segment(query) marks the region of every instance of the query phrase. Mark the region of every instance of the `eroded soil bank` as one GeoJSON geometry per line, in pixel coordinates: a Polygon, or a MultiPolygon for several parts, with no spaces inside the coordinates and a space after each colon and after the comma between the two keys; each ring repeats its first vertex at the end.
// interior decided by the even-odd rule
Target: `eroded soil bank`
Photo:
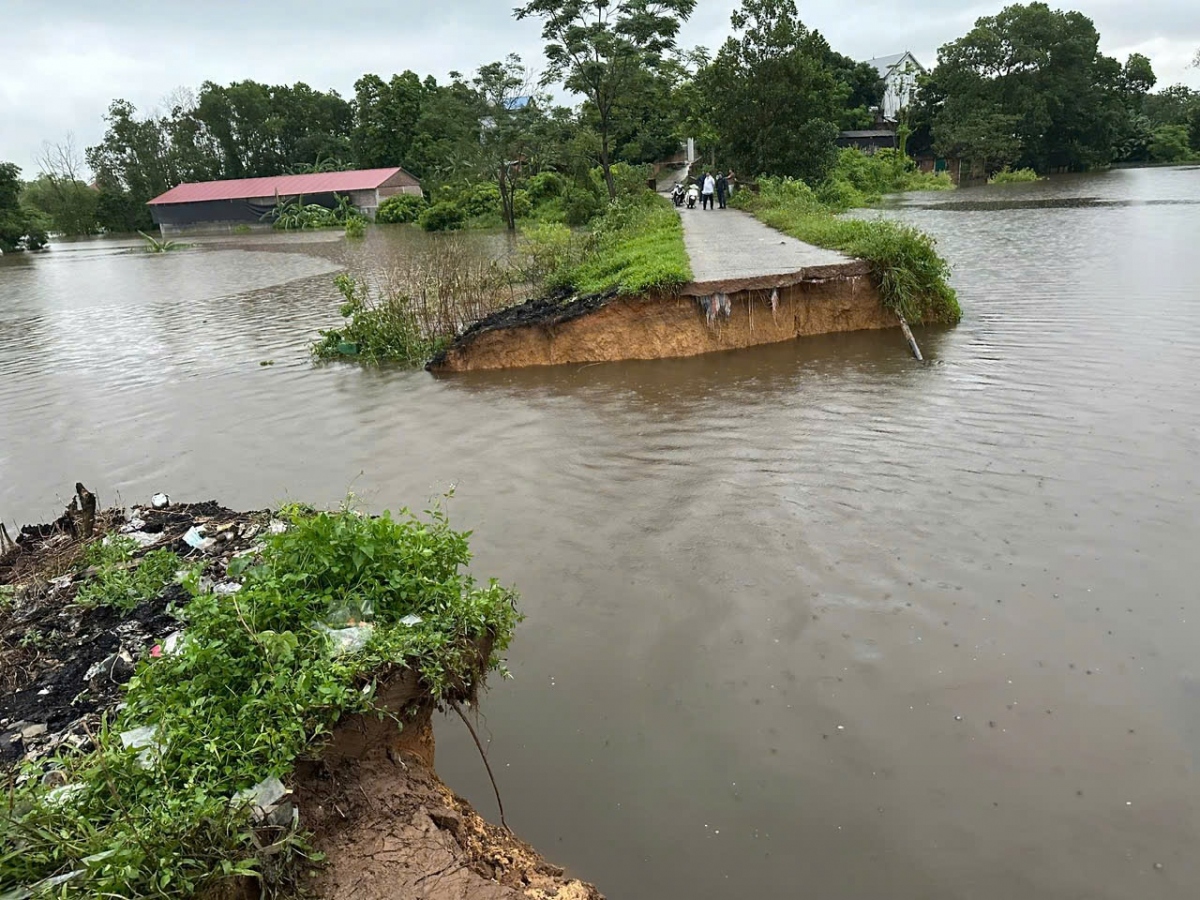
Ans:
{"type": "Polygon", "coordinates": [[[897,319],[883,308],[865,263],[856,262],[798,275],[690,284],[676,295],[638,296],[609,295],[534,300],[478,322],[429,364],[432,372],[452,372],[565,364],[682,357],[780,342],[807,335],[896,327],[897,319]]]}
{"type": "MultiPolygon", "coordinates": [[[[85,534],[78,511],[71,508],[53,524],[27,527],[0,550],[0,765],[0,779],[19,784],[22,763],[91,751],[104,719],[111,719],[140,660],[168,652],[172,635],[187,627],[180,614],[190,594],[174,582],[124,615],[109,607],[81,607],[76,598],[97,573],[86,565],[85,550],[107,534],[133,536],[142,547],[131,566],[155,549],[172,549],[190,565],[200,564],[218,594],[232,557],[252,553],[260,536],[282,525],[269,511],[238,513],[214,503],[172,504],[164,495],[156,506],[103,510],[94,517],[94,534],[85,534]]],[[[377,674],[376,715],[349,715],[283,780],[288,794],[277,803],[283,817],[267,819],[271,827],[284,820],[298,824],[327,859],[309,873],[306,889],[328,900],[416,897],[432,900],[603,900],[595,887],[570,878],[506,829],[488,823],[440,780],[434,768],[433,699],[417,672],[399,667],[377,674]]],[[[262,894],[257,881],[224,882],[219,890],[205,892],[206,900],[249,900],[262,894]]],[[[477,686],[463,683],[461,702],[473,705],[477,686]]],[[[479,647],[482,667],[491,645],[479,647]]]]}

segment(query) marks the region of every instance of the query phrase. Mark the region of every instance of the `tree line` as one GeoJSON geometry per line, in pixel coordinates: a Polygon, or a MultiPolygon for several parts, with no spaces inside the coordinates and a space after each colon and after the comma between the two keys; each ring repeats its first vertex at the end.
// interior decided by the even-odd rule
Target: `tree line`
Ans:
{"type": "MultiPolygon", "coordinates": [[[[290,172],[404,166],[437,198],[485,181],[495,186],[503,219],[515,225],[518,186],[540,173],[554,172],[599,202],[619,193],[614,168],[663,161],[694,137],[703,158],[748,175],[786,175],[817,183],[835,162],[838,131],[872,126],[885,86],[874,67],[837,52],[822,34],[802,23],[794,0],[744,0],[732,14],[730,35],[717,50],[679,48],[677,33],[695,9],[695,0],[529,0],[513,11],[517,19],[540,23],[548,66],[537,78],[516,55],[484,65],[470,76],[452,72],[444,83],[408,70],[388,77],[364,73],[350,98],[298,83],[272,86],[250,80],[177,91],[163,109],[145,113],[121,98],[107,108],[103,139],[81,152],[70,142],[45,147],[38,178],[23,188],[24,207],[40,226],[61,232],[128,231],[150,225],[146,201],[181,182],[277,175],[290,172]],[[576,107],[555,105],[546,91],[557,84],[583,99],[576,107]]],[[[1099,52],[1099,34],[1090,18],[1035,2],[1007,7],[940,49],[933,71],[920,78],[916,99],[901,115],[900,130],[909,150],[963,158],[984,175],[1008,165],[1043,172],[1129,162],[1181,160],[1200,152],[1200,93],[1179,84],[1159,91],[1149,59],[1134,53],[1123,64],[1099,52]]]]}

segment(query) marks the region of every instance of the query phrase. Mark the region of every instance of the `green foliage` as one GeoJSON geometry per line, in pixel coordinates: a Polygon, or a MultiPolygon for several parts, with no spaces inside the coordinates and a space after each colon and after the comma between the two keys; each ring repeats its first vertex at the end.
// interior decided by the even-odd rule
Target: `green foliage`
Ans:
{"type": "Polygon", "coordinates": [[[1013,170],[1007,167],[993,174],[988,180],[988,184],[1001,184],[1024,183],[1035,182],[1042,179],[1034,170],[1027,168],[1013,170]]]}
{"type": "Polygon", "coordinates": [[[164,549],[152,551],[135,562],[135,555],[139,545],[125,537],[111,537],[90,546],[84,561],[96,570],[95,575],[87,580],[79,590],[76,600],[79,605],[85,607],[105,606],[127,612],[159,595],[164,587],[173,581],[184,562],[174,552],[164,549]]]}
{"type": "Polygon", "coordinates": [[[425,209],[418,218],[418,223],[424,231],[444,231],[461,229],[466,223],[468,216],[467,210],[456,201],[441,201],[425,209]]]}
{"type": "Polygon", "coordinates": [[[564,221],[568,226],[579,227],[585,225],[598,215],[603,208],[601,198],[592,190],[572,184],[564,193],[563,198],[564,221]]]}
{"type": "Polygon", "coordinates": [[[159,239],[147,233],[140,231],[138,232],[145,240],[144,251],[150,253],[166,253],[191,248],[190,244],[182,243],[168,239],[159,239]]]}
{"type": "Polygon", "coordinates": [[[799,177],[814,182],[820,180],[836,159],[836,137],[851,93],[857,89],[859,103],[873,96],[879,87],[877,74],[872,84],[864,71],[838,63],[821,34],[810,30],[800,21],[794,0],[745,0],[731,17],[736,34],[728,39],[713,62],[696,76],[701,100],[708,106],[714,128],[720,136],[718,151],[738,171],[748,175],[771,174],[799,177]],[[845,79],[856,81],[853,88],[845,79]]]}
{"type": "Polygon", "coordinates": [[[568,187],[566,179],[557,172],[545,171],[532,176],[529,180],[526,190],[532,204],[539,204],[562,196],[568,187]]]}
{"type": "Polygon", "coordinates": [[[1149,147],[1150,159],[1155,162],[1184,162],[1200,158],[1200,154],[1192,150],[1189,141],[1189,128],[1183,125],[1163,125],[1154,130],[1149,147]]]}
{"type": "Polygon", "coordinates": [[[922,104],[926,108],[937,152],[973,160],[977,174],[984,175],[1006,165],[1029,167],[1041,172],[1062,168],[1076,169],[1105,163],[1111,158],[1121,124],[1127,115],[1127,92],[1142,92],[1153,73],[1131,56],[1128,69],[1099,52],[1099,36],[1092,21],[1081,13],[1053,10],[1043,2],[1006,6],[999,14],[978,19],[969,34],[940,48],[937,67],[922,86],[922,104]]]}
{"type": "Polygon", "coordinates": [[[22,203],[39,211],[48,217],[53,231],[65,235],[80,235],[93,234],[98,230],[97,209],[100,197],[98,192],[82,181],[41,175],[36,181],[26,184],[21,196],[22,203]]]}
{"type": "Polygon", "coordinates": [[[245,235],[250,234],[254,231],[251,226],[247,224],[238,224],[233,229],[233,233],[237,235],[245,235]]]}
{"type": "Polygon", "coordinates": [[[428,207],[428,203],[422,195],[398,194],[387,198],[380,203],[376,213],[376,222],[382,224],[406,224],[416,222],[421,213],[428,207]]]}
{"type": "Polygon", "coordinates": [[[934,239],[912,227],[885,220],[846,219],[835,216],[807,186],[796,180],[769,178],[761,180],[759,193],[744,191],[735,196],[737,205],[750,211],[765,223],[802,241],[842,252],[869,262],[885,307],[900,313],[913,322],[936,323],[956,323],[962,316],[954,290],[949,285],[949,265],[937,254],[934,239]]]}
{"type": "Polygon", "coordinates": [[[174,898],[192,897],[240,874],[258,878],[267,894],[288,884],[307,854],[304,836],[286,828],[265,844],[249,825],[247,807],[231,805],[231,798],[269,776],[284,778],[344,714],[371,711],[377,678],[397,665],[415,669],[436,701],[479,684],[486,670],[495,669],[519,619],[513,592],[493,582],[481,587],[463,570],[470,558],[467,533],[453,531],[442,511],[372,518],[347,511],[296,514],[287,532],[269,537],[258,560],[238,559],[230,572],[245,579],[242,591],[228,597],[204,593],[192,578],[185,636],[175,654],[141,661],[116,720],[98,734],[94,753],[61,761],[70,785],[64,792],[33,776],[7,799],[9,812],[0,822],[0,885],[34,887],[35,896],[174,898]],[[337,654],[328,631],[353,621],[374,626],[365,647],[337,654]],[[119,733],[146,725],[155,728],[147,748],[124,749],[119,733]],[[491,659],[478,660],[479,643],[492,643],[491,659]],[[70,874],[53,889],[47,879],[70,874]]]}
{"type": "Polygon", "coordinates": [[[823,204],[834,209],[843,210],[877,203],[883,194],[924,190],[953,190],[953,182],[947,174],[924,173],[917,171],[915,162],[895,149],[883,149],[871,154],[852,148],[845,148],[838,153],[837,160],[818,189],[818,197],[823,204]]]}
{"type": "Polygon", "coordinates": [[[668,201],[644,190],[640,196],[627,197],[610,204],[602,215],[594,221],[590,235],[576,236],[564,227],[545,227],[526,232],[524,251],[527,272],[538,280],[544,290],[569,287],[581,293],[600,293],[614,290],[622,294],[635,294],[678,287],[691,280],[690,264],[683,242],[681,221],[668,201]]]}
{"type": "Polygon", "coordinates": [[[352,205],[348,197],[334,194],[336,204],[333,209],[314,203],[305,204],[303,196],[290,200],[284,197],[277,198],[275,208],[264,215],[262,219],[271,221],[274,228],[281,230],[306,230],[331,227],[342,227],[353,219],[361,219],[361,214],[352,205]]]}
{"type": "Polygon", "coordinates": [[[346,323],[340,328],[320,332],[321,336],[311,349],[317,359],[332,359],[350,356],[369,362],[393,361],[408,365],[421,365],[437,350],[438,342],[426,334],[411,298],[403,293],[380,298],[374,297],[366,284],[341,273],[335,279],[335,284],[345,300],[339,310],[346,323]]]}
{"type": "Polygon", "coordinates": [[[620,3],[599,3],[592,0],[528,0],[515,10],[516,19],[540,18],[547,62],[546,79],[561,78],[567,90],[583,95],[590,105],[599,142],[597,154],[610,199],[618,197],[611,171],[614,132],[620,103],[632,94],[632,87],[644,80],[645,72],[657,70],[673,51],[679,28],[695,9],[696,0],[632,0],[620,3]]]}
{"type": "Polygon", "coordinates": [[[20,169],[13,163],[0,163],[0,253],[39,249],[47,243],[46,223],[43,216],[21,205],[20,196],[22,187],[19,179],[20,169]]]}
{"type": "Polygon", "coordinates": [[[360,239],[364,237],[366,233],[367,223],[365,219],[360,217],[351,217],[346,220],[345,225],[345,237],[352,239],[360,239]]]}

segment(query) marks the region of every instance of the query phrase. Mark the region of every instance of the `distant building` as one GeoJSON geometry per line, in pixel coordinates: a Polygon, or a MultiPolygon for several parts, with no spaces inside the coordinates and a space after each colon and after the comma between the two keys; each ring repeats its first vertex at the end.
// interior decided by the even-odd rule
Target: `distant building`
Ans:
{"type": "Polygon", "coordinates": [[[850,130],[840,132],[836,142],[838,147],[853,147],[868,153],[873,153],[880,149],[897,149],[897,132],[892,129],[872,129],[870,130],[850,130]]]}
{"type": "Polygon", "coordinates": [[[875,67],[885,84],[885,91],[879,112],[881,120],[886,123],[897,123],[901,109],[910,106],[915,95],[917,76],[926,74],[927,70],[921,64],[909,51],[901,53],[869,60],[867,62],[875,67]]]}
{"type": "Polygon", "coordinates": [[[369,218],[373,218],[381,201],[396,194],[422,194],[420,182],[401,167],[378,169],[279,176],[181,184],[148,202],[153,219],[164,234],[197,228],[228,228],[261,222],[281,200],[289,202],[302,198],[304,203],[314,203],[331,209],[336,207],[339,197],[347,197],[352,205],[369,218]]]}

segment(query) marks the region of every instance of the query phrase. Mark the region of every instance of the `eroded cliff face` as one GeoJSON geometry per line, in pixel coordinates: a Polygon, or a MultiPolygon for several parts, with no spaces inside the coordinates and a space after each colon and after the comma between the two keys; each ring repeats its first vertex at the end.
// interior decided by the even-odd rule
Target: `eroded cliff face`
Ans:
{"type": "Polygon", "coordinates": [[[327,857],[307,886],[321,900],[391,900],[405,896],[438,900],[604,900],[593,886],[570,878],[506,829],[487,822],[466,802],[443,784],[434,770],[433,706],[413,673],[405,672],[387,684],[376,697],[384,708],[397,711],[402,728],[390,717],[352,716],[339,723],[321,759],[298,766],[294,781],[294,798],[306,827],[312,830],[315,847],[327,857]]]}
{"type": "Polygon", "coordinates": [[[691,285],[680,295],[597,298],[587,298],[588,308],[580,314],[540,301],[544,316],[523,315],[484,321],[465,334],[430,366],[432,371],[452,372],[548,365],[682,357],[784,341],[807,335],[896,327],[899,321],[881,306],[879,292],[862,266],[847,266],[843,271],[778,286],[750,286],[737,282],[691,285]],[[714,315],[710,312],[718,297],[728,297],[728,314],[723,308],[714,315]]]}

